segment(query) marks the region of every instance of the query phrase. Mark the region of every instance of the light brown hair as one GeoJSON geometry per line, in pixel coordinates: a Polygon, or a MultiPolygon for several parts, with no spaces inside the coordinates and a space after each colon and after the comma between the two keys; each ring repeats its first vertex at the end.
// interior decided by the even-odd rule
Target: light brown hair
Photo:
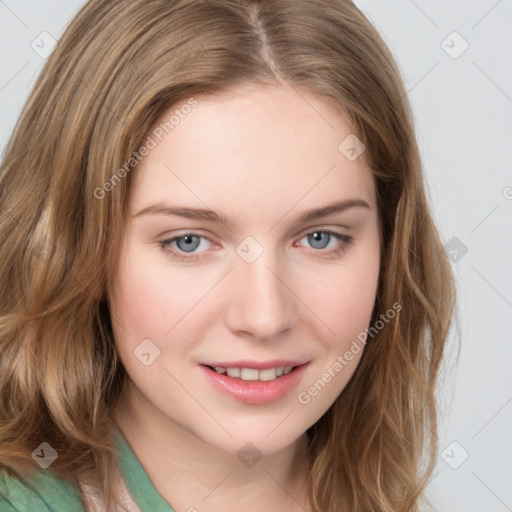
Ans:
{"type": "Polygon", "coordinates": [[[159,116],[169,107],[204,93],[227,93],[241,82],[278,83],[321,96],[346,113],[366,148],[364,156],[375,177],[383,244],[380,277],[372,324],[397,301],[404,309],[369,341],[357,370],[335,403],[309,430],[312,465],[307,488],[315,512],[366,512],[417,511],[419,498],[434,467],[437,442],[435,389],[455,302],[454,280],[428,205],[412,115],[404,85],[392,55],[374,27],[349,0],[91,0],[70,23],[38,79],[7,146],[0,170],[0,411],[0,466],[9,472],[25,474],[35,469],[31,454],[40,442],[49,440],[59,456],[50,469],[77,486],[79,479],[97,484],[110,507],[114,494],[112,477],[117,458],[112,444],[113,412],[127,375],[114,347],[108,300],[123,234],[126,200],[134,168],[100,199],[93,193],[132,157],[159,116]]]}

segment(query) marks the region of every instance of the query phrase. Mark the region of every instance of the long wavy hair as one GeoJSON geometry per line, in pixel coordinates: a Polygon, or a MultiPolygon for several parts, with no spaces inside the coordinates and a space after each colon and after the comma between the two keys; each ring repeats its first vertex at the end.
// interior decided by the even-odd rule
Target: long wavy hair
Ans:
{"type": "Polygon", "coordinates": [[[47,61],[22,112],[6,148],[0,170],[0,429],[0,468],[13,475],[31,475],[35,469],[31,454],[40,443],[48,440],[59,455],[50,468],[78,489],[80,480],[97,486],[110,511],[118,495],[113,477],[117,463],[113,440],[113,411],[128,376],[115,349],[109,308],[111,287],[125,225],[126,200],[135,166],[120,179],[118,170],[126,166],[163,112],[202,93],[227,93],[241,83],[277,84],[318,95],[346,114],[366,147],[364,156],[375,177],[382,239],[381,268],[372,324],[397,301],[404,308],[369,340],[356,372],[330,409],[309,429],[311,463],[307,492],[315,512],[409,512],[419,510],[420,498],[436,463],[437,443],[436,388],[455,305],[454,279],[428,204],[412,113],[400,72],[386,44],[364,15],[349,0],[91,0],[78,12],[47,61]],[[114,189],[106,186],[118,172],[114,189]]]}

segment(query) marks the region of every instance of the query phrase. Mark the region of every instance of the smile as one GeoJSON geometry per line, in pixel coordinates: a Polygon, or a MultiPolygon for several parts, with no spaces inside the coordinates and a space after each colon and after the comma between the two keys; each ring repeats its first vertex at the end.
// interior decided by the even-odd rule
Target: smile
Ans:
{"type": "Polygon", "coordinates": [[[254,368],[236,367],[220,367],[211,368],[221,375],[227,375],[232,378],[237,378],[246,381],[254,381],[258,380],[263,381],[270,381],[287,374],[291,372],[294,366],[291,365],[287,366],[282,366],[260,370],[254,368]]]}
{"type": "Polygon", "coordinates": [[[293,389],[297,388],[309,363],[305,363],[297,366],[291,365],[281,366],[259,369],[242,366],[238,367],[234,366],[213,366],[201,364],[198,366],[209,383],[221,394],[237,401],[247,404],[265,404],[274,402],[289,395],[293,389]]]}

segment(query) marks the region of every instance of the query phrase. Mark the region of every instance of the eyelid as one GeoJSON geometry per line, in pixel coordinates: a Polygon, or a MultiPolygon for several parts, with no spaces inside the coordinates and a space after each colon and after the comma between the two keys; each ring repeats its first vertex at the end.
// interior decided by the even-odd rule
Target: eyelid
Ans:
{"type": "Polygon", "coordinates": [[[346,235],[338,231],[340,229],[349,230],[349,226],[338,226],[334,227],[331,225],[314,225],[309,227],[302,230],[298,237],[302,237],[308,234],[313,233],[318,231],[321,232],[329,232],[341,235],[346,235]]]}
{"type": "Polygon", "coordinates": [[[197,237],[206,240],[215,245],[219,245],[219,243],[215,241],[215,237],[210,233],[212,232],[207,232],[208,234],[200,230],[193,229],[185,230],[180,230],[169,235],[163,235],[157,243],[171,242],[182,238],[188,235],[197,237]]]}

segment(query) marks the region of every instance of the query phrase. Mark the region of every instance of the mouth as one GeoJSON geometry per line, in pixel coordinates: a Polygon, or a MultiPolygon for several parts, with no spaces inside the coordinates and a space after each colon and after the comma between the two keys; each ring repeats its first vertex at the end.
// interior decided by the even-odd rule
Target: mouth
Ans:
{"type": "Polygon", "coordinates": [[[278,366],[262,369],[245,367],[233,367],[235,366],[228,367],[220,366],[202,365],[207,368],[221,375],[224,375],[236,379],[246,381],[260,381],[267,382],[281,378],[296,370],[300,365],[292,366],[294,365],[278,366]]]}
{"type": "Polygon", "coordinates": [[[200,364],[199,367],[209,383],[222,394],[245,404],[261,405],[277,401],[289,395],[299,384],[303,377],[309,362],[292,365],[292,364],[272,366],[268,363],[258,365],[266,368],[254,368],[254,364],[249,367],[246,361],[242,366],[222,366],[218,364],[200,364]]]}

